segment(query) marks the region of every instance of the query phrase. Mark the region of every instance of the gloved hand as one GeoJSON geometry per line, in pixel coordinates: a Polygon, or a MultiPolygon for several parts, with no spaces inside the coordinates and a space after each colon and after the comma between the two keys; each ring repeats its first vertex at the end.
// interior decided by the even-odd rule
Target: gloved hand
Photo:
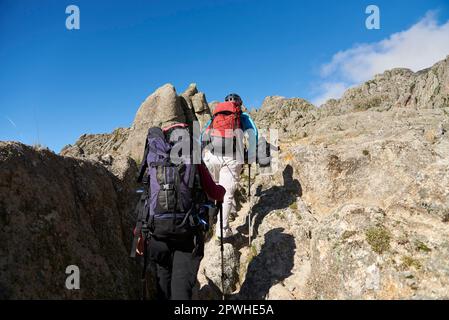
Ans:
{"type": "MultiPolygon", "coordinates": [[[[136,248],[136,254],[139,256],[143,256],[144,252],[144,242],[143,237],[141,232],[138,238],[138,242],[136,248]]],[[[136,228],[134,228],[133,233],[135,236],[136,234],[136,228]]]]}
{"type": "Polygon", "coordinates": [[[217,218],[219,213],[219,209],[221,205],[222,207],[222,202],[217,202],[216,204],[209,209],[209,219],[210,225],[216,224],[217,222],[217,218]]]}
{"type": "Polygon", "coordinates": [[[144,241],[142,237],[143,236],[139,236],[138,241],[138,243],[136,247],[136,254],[140,256],[143,256],[144,254],[144,241]]]}
{"type": "Polygon", "coordinates": [[[260,137],[257,148],[257,163],[258,163],[260,167],[264,168],[265,167],[269,167],[271,164],[271,151],[272,145],[268,143],[264,137],[260,137]]]}

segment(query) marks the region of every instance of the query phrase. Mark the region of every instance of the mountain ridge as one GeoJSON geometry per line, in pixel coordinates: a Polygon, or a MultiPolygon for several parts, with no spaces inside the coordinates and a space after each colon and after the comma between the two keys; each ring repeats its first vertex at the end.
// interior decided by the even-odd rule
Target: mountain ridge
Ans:
{"type": "MultiPolygon", "coordinates": [[[[446,235],[449,231],[449,57],[430,68],[415,73],[404,69],[393,69],[347,91],[340,100],[331,100],[318,108],[302,98],[267,97],[260,109],[250,113],[260,129],[279,129],[278,171],[269,176],[254,167],[252,171],[252,199],[247,196],[248,169],[244,170],[238,192],[239,208],[230,224],[239,231],[233,245],[226,244],[226,291],[231,299],[412,299],[449,297],[449,242],[446,235]],[[253,219],[253,244],[247,247],[247,215],[251,211],[253,219]]],[[[166,119],[191,123],[197,118],[202,126],[210,118],[213,107],[193,83],[184,93],[178,94],[172,85],[168,84],[158,89],[142,103],[130,128],[119,128],[108,134],[83,135],[77,142],[64,148],[59,155],[13,142],[0,142],[0,212],[1,219],[0,296],[7,298],[53,298],[72,299],[137,298],[138,269],[126,260],[134,219],[133,208],[137,200],[134,180],[143,149],[143,143],[149,126],[166,124],[166,119]],[[65,268],[68,263],[80,264],[87,275],[79,292],[69,292],[64,287],[65,268]],[[33,239],[33,244],[23,243],[24,238],[33,239]],[[23,245],[23,257],[15,251],[23,245]],[[84,253],[88,258],[80,262],[84,253]]],[[[220,298],[219,248],[211,241],[206,244],[206,254],[199,270],[196,299],[220,298]]]]}

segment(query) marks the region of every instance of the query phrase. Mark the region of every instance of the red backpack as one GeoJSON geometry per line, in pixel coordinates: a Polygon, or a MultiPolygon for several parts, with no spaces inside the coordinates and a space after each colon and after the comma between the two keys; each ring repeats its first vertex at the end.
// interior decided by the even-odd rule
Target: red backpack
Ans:
{"type": "Polygon", "coordinates": [[[234,130],[242,128],[240,119],[242,111],[240,107],[234,102],[225,102],[217,104],[214,110],[212,121],[211,125],[207,131],[211,130],[210,134],[213,137],[230,138],[234,138],[234,130]]]}

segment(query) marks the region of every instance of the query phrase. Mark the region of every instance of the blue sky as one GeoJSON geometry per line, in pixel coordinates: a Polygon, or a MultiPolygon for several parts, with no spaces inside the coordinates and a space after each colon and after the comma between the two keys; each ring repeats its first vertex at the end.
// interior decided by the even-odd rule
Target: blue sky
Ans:
{"type": "Polygon", "coordinates": [[[141,102],[158,87],[168,82],[173,83],[180,93],[192,82],[196,82],[209,101],[222,99],[228,92],[239,92],[248,106],[259,107],[266,95],[280,95],[288,97],[301,97],[317,102],[329,97],[337,97],[341,91],[390,66],[391,61],[413,69],[432,64],[449,52],[449,47],[442,43],[436,50],[432,43],[449,41],[449,3],[445,0],[348,0],[344,1],[326,0],[305,1],[223,0],[167,1],[45,0],[37,1],[15,0],[0,0],[0,140],[17,140],[28,144],[41,143],[58,152],[65,145],[74,142],[81,134],[111,132],[114,128],[129,126],[141,102]],[[381,13],[381,30],[367,30],[365,26],[365,8],[372,3],[380,7],[381,13]],[[68,31],[65,27],[66,14],[64,9],[72,3],[80,8],[81,29],[68,31]],[[426,51],[414,53],[409,47],[415,42],[415,36],[431,40],[417,48],[426,51]],[[397,33],[400,39],[392,45],[387,39],[397,33]],[[361,54],[367,61],[355,68],[353,63],[360,60],[361,54]],[[359,44],[363,44],[367,51],[359,50],[359,44]],[[408,59],[403,59],[403,52],[408,52],[408,59]]]}

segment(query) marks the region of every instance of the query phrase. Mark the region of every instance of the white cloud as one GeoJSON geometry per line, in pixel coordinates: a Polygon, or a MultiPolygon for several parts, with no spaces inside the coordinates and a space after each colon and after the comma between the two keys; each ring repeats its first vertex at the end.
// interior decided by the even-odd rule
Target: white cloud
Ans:
{"type": "Polygon", "coordinates": [[[434,12],[429,12],[424,18],[407,30],[393,34],[388,38],[375,43],[359,44],[347,50],[336,53],[330,62],[321,67],[321,75],[324,81],[320,86],[320,93],[314,100],[315,104],[319,105],[329,98],[339,98],[345,89],[370,79],[376,75],[390,69],[399,67],[406,68],[416,71],[429,67],[446,57],[449,53],[449,21],[439,25],[434,12]]]}

